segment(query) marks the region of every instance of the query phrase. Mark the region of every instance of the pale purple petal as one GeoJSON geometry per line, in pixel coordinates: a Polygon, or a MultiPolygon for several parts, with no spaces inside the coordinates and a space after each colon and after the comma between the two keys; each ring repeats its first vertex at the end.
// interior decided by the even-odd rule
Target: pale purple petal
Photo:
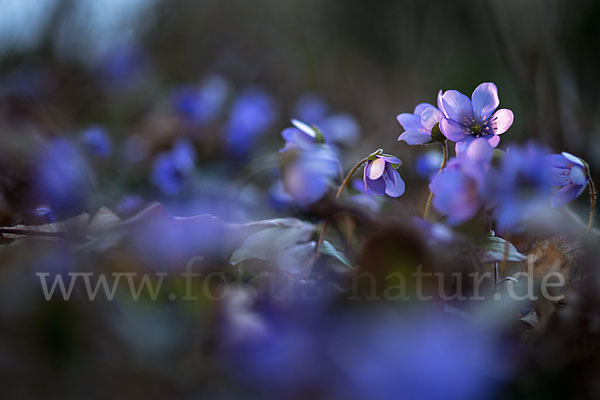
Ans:
{"type": "Polygon", "coordinates": [[[437,97],[437,106],[440,111],[447,117],[447,115],[443,105],[443,91],[441,90],[439,90],[437,97]]]}
{"type": "Polygon", "coordinates": [[[582,191],[582,187],[577,185],[569,185],[562,188],[552,197],[551,202],[551,207],[560,207],[568,203],[578,197],[578,196],[582,191]]]}
{"type": "Polygon", "coordinates": [[[494,134],[500,135],[507,131],[513,123],[514,115],[512,111],[507,109],[501,109],[496,111],[490,119],[489,122],[491,125],[494,134]]]}
{"type": "Polygon", "coordinates": [[[403,195],[405,191],[405,184],[398,172],[394,169],[390,168],[391,171],[388,172],[384,178],[386,186],[385,189],[385,193],[389,196],[394,198],[399,197],[403,195]]]}
{"type": "Polygon", "coordinates": [[[316,138],[316,133],[314,129],[314,128],[303,122],[296,119],[292,119],[291,122],[294,126],[307,135],[313,138],[316,138]]]}
{"type": "Polygon", "coordinates": [[[473,121],[473,110],[471,100],[463,94],[455,90],[449,90],[444,93],[442,100],[445,112],[448,116],[448,118],[464,125],[470,125],[473,121]]]}
{"type": "Polygon", "coordinates": [[[500,141],[500,136],[496,135],[492,135],[487,138],[487,140],[489,145],[493,148],[497,147],[500,141]]]}
{"type": "Polygon", "coordinates": [[[421,124],[427,131],[431,132],[432,129],[444,116],[441,111],[433,107],[427,107],[421,114],[421,124]]]}
{"type": "Polygon", "coordinates": [[[553,154],[547,156],[547,159],[549,163],[552,167],[559,168],[567,169],[571,167],[571,162],[562,154],[553,154]]]}
{"type": "Polygon", "coordinates": [[[418,131],[421,127],[421,121],[420,117],[413,114],[406,113],[402,113],[397,116],[397,120],[402,126],[405,130],[416,130],[418,131]]]}
{"type": "Polygon", "coordinates": [[[455,151],[457,155],[458,155],[467,150],[470,145],[476,138],[472,135],[468,135],[462,140],[458,142],[456,142],[455,147],[455,151]]]}
{"type": "Polygon", "coordinates": [[[419,132],[415,130],[408,130],[403,133],[398,137],[398,141],[404,141],[410,145],[418,145],[427,143],[431,141],[431,136],[426,133],[419,132]]]}
{"type": "Polygon", "coordinates": [[[499,105],[498,89],[494,83],[489,82],[480,84],[474,91],[472,95],[472,106],[474,114],[482,121],[485,121],[492,115],[499,105]]]}
{"type": "Polygon", "coordinates": [[[570,168],[557,168],[553,167],[552,169],[551,167],[552,177],[552,185],[555,186],[565,186],[569,184],[570,182],[570,172],[571,172],[570,168]]]}
{"type": "Polygon", "coordinates": [[[575,156],[571,154],[566,152],[562,152],[561,155],[567,159],[569,161],[574,164],[576,164],[580,166],[585,168],[585,164],[583,162],[580,158],[575,156]]]}
{"type": "Polygon", "coordinates": [[[399,159],[395,157],[386,155],[378,155],[377,157],[380,159],[387,161],[387,163],[402,165],[402,161],[399,159]]]}
{"type": "Polygon", "coordinates": [[[421,103],[417,105],[414,110],[414,115],[420,116],[424,110],[430,107],[434,107],[434,106],[428,103],[421,103]]]}
{"type": "Polygon", "coordinates": [[[588,181],[587,173],[586,173],[585,169],[577,165],[576,165],[571,168],[570,179],[573,184],[578,185],[587,185],[588,181]]]}
{"type": "Polygon", "coordinates": [[[386,164],[386,160],[379,158],[369,163],[367,174],[368,179],[375,180],[381,177],[381,176],[384,172],[386,164]]]}
{"type": "Polygon", "coordinates": [[[450,140],[456,142],[458,142],[462,140],[466,137],[468,132],[466,128],[460,124],[450,119],[446,118],[442,118],[440,121],[440,129],[444,136],[450,140]]]}
{"type": "Polygon", "coordinates": [[[366,182],[368,189],[369,189],[374,193],[380,196],[384,195],[386,190],[386,186],[385,181],[383,177],[378,178],[380,179],[372,180],[367,178],[366,182]]]}
{"type": "Polygon", "coordinates": [[[492,158],[493,152],[493,148],[488,142],[487,138],[478,138],[473,140],[466,151],[466,156],[470,159],[474,161],[483,161],[487,162],[492,158]]]}

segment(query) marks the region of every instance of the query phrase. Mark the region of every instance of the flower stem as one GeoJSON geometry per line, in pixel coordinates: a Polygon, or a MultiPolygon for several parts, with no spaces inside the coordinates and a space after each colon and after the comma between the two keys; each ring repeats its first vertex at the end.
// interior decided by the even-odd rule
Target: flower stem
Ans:
{"type": "Polygon", "coordinates": [[[593,226],[596,204],[596,191],[595,186],[593,181],[590,176],[588,187],[589,185],[590,201],[590,212],[588,224],[588,231],[591,231],[593,226]]]}
{"type": "MultiPolygon", "coordinates": [[[[377,150],[377,151],[361,160],[352,168],[343,181],[338,190],[335,197],[335,200],[338,200],[341,194],[356,171],[374,155],[381,154],[382,150],[377,150]]],[[[317,243],[316,250],[317,257],[320,255],[319,251],[325,235],[329,222],[329,217],[326,218],[317,243]]]]}
{"type": "MultiPolygon", "coordinates": [[[[444,141],[442,145],[443,151],[443,158],[442,163],[438,172],[439,174],[445,167],[447,162],[448,156],[448,146],[447,141],[444,141]]],[[[433,195],[433,194],[430,190],[429,193],[426,204],[424,214],[424,219],[428,218],[431,206],[433,195]]]]}

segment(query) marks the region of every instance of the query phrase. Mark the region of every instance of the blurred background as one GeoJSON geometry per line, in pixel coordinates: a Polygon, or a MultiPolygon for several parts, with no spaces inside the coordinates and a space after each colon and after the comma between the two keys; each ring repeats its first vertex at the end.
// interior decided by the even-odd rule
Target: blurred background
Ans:
{"type": "MultiPolygon", "coordinates": [[[[331,194],[315,206],[323,186],[304,170],[301,177],[280,171],[282,132],[294,117],[320,126],[327,141],[335,144],[344,171],[379,147],[405,161],[399,172],[410,188],[400,200],[383,206],[388,213],[400,216],[420,214],[427,195],[427,176],[440,166],[436,147],[428,160],[418,156],[429,149],[396,141],[403,130],[395,117],[422,102],[435,103],[438,90],[456,89],[468,95],[482,82],[496,82],[502,107],[514,110],[515,120],[499,146],[534,139],[555,152],[566,151],[588,160],[596,181],[600,179],[600,55],[600,2],[547,0],[259,0],[0,0],[0,226],[48,224],[108,206],[118,220],[130,217],[157,200],[173,215],[214,214],[231,223],[292,216],[317,223],[330,211],[331,194]]],[[[576,372],[597,370],[598,312],[571,314],[551,338],[536,338],[531,349],[509,341],[504,316],[460,323],[394,306],[330,304],[335,295],[322,289],[323,298],[309,304],[255,299],[246,284],[218,304],[205,300],[183,304],[166,300],[134,302],[122,296],[115,302],[43,302],[35,271],[160,271],[180,267],[187,254],[214,249],[218,236],[208,221],[190,230],[160,220],[135,232],[126,244],[103,241],[84,248],[36,240],[16,242],[3,237],[0,261],[0,380],[10,398],[374,398],[400,398],[415,399],[517,398],[591,396],[600,390],[598,377],[576,372]],[[576,328],[597,326],[582,341],[576,328]]],[[[411,260],[430,259],[425,242],[409,229],[395,227],[389,235],[370,240],[372,255],[396,250],[411,260]],[[399,251],[389,237],[408,243],[399,251]]],[[[382,202],[355,198],[364,211],[378,210],[382,202]]],[[[300,274],[293,287],[315,283],[300,274]]],[[[575,208],[585,214],[587,199],[582,195],[575,208]]],[[[216,254],[208,271],[226,264],[216,254]]],[[[320,282],[340,281],[323,272],[320,282]]],[[[227,235],[229,254],[237,240],[227,235]]],[[[359,250],[347,249],[353,257],[362,257],[359,250]]]]}

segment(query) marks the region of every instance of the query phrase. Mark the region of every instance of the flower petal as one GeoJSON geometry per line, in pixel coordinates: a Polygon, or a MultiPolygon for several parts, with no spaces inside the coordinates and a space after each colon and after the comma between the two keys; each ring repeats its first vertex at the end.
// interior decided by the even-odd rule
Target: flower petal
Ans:
{"type": "Polygon", "coordinates": [[[572,164],[571,163],[563,154],[551,154],[546,157],[550,166],[556,168],[569,169],[572,164]]]}
{"type": "Polygon", "coordinates": [[[431,130],[444,116],[441,111],[434,107],[425,108],[421,114],[421,124],[427,131],[431,132],[431,130]]]}
{"type": "Polygon", "coordinates": [[[576,164],[582,167],[585,167],[585,165],[581,159],[571,154],[566,152],[562,152],[561,155],[564,157],[569,161],[574,164],[576,164]]]}
{"type": "Polygon", "coordinates": [[[571,182],[576,185],[580,185],[584,186],[588,184],[588,179],[587,174],[584,168],[579,166],[580,165],[576,165],[571,168],[570,177],[571,182]]]}
{"type": "Polygon", "coordinates": [[[428,103],[419,103],[415,108],[413,114],[419,116],[421,116],[422,112],[426,109],[430,107],[434,107],[434,106],[428,103]]]}
{"type": "Polygon", "coordinates": [[[304,133],[313,138],[316,138],[316,133],[315,131],[312,127],[305,123],[296,119],[292,119],[291,122],[294,126],[304,133]]]}
{"type": "Polygon", "coordinates": [[[487,138],[487,140],[489,145],[493,148],[497,147],[500,141],[500,136],[496,135],[492,135],[487,138]]]}
{"type": "Polygon", "coordinates": [[[448,116],[448,118],[464,125],[470,125],[473,121],[473,110],[471,100],[463,94],[455,90],[448,90],[443,95],[442,100],[445,112],[448,116]]]}
{"type": "Polygon", "coordinates": [[[458,123],[453,120],[446,118],[442,118],[440,121],[440,129],[444,136],[450,140],[456,142],[458,142],[462,140],[466,137],[468,132],[466,128],[462,125],[458,123]]]}
{"type": "Polygon", "coordinates": [[[405,191],[405,184],[398,172],[394,169],[390,167],[390,171],[384,176],[385,184],[385,192],[388,196],[396,198],[402,196],[405,191]]]}
{"type": "Polygon", "coordinates": [[[573,185],[569,185],[562,188],[552,197],[551,202],[551,207],[560,207],[568,203],[578,197],[586,186],[573,185]]]}
{"type": "Polygon", "coordinates": [[[418,131],[421,127],[421,121],[420,117],[413,114],[407,113],[402,113],[397,116],[397,120],[402,126],[406,130],[414,130],[418,131]]]}
{"type": "Polygon", "coordinates": [[[381,158],[377,158],[376,160],[372,161],[369,165],[369,167],[367,173],[367,177],[372,180],[375,180],[381,177],[384,172],[386,164],[385,160],[381,158]]]}
{"type": "Polygon", "coordinates": [[[492,128],[494,134],[500,135],[507,131],[513,123],[514,115],[512,111],[507,109],[500,109],[493,114],[489,121],[490,125],[492,128]]]}
{"type": "Polygon", "coordinates": [[[441,90],[439,90],[437,97],[437,106],[439,110],[443,113],[446,118],[447,116],[447,115],[444,108],[443,101],[443,91],[441,90]]]}
{"type": "Polygon", "coordinates": [[[426,133],[419,132],[415,130],[408,130],[403,133],[398,137],[398,141],[404,141],[410,145],[418,145],[427,143],[431,142],[431,136],[426,133]]]}
{"type": "Polygon", "coordinates": [[[488,82],[479,85],[474,91],[472,95],[472,106],[474,114],[477,117],[482,121],[485,121],[492,115],[499,105],[498,89],[494,83],[488,82]]]}
{"type": "Polygon", "coordinates": [[[485,162],[489,161],[492,157],[493,153],[493,147],[491,146],[486,138],[477,138],[469,145],[465,155],[470,159],[474,161],[480,161],[485,162]]]}
{"type": "Polygon", "coordinates": [[[385,194],[386,188],[386,184],[383,177],[378,178],[380,179],[372,180],[367,178],[366,183],[367,187],[374,193],[377,195],[382,196],[385,194]]]}
{"type": "Polygon", "coordinates": [[[398,164],[398,166],[402,165],[402,161],[399,159],[393,156],[387,155],[378,155],[377,157],[380,159],[384,160],[388,163],[393,164],[398,164]]]}
{"type": "Polygon", "coordinates": [[[457,155],[457,156],[463,152],[467,150],[470,145],[476,138],[472,135],[467,135],[464,139],[458,142],[456,142],[455,147],[455,151],[457,155]]]}

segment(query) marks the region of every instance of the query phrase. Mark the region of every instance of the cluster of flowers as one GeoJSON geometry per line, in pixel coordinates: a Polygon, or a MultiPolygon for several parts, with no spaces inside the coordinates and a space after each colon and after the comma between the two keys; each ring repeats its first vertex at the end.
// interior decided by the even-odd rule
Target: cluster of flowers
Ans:
{"type": "MultiPolygon", "coordinates": [[[[419,161],[422,174],[431,177],[430,188],[434,208],[447,218],[448,224],[455,225],[465,222],[484,210],[495,220],[500,231],[517,231],[528,218],[548,206],[559,207],[578,197],[590,183],[589,167],[583,160],[568,153],[551,154],[542,146],[532,143],[521,146],[508,146],[506,151],[495,149],[500,142],[500,136],[510,128],[514,119],[512,111],[498,108],[500,102],[496,85],[492,83],[483,83],[474,90],[471,99],[456,90],[440,91],[437,98],[437,107],[427,103],[417,105],[413,113],[402,113],[396,118],[405,130],[397,139],[411,145],[419,145],[440,143],[444,149],[443,159],[435,152],[429,152],[419,161]],[[455,157],[448,161],[448,141],[455,143],[455,157]],[[431,173],[431,162],[439,162],[439,173],[431,173]]],[[[304,197],[305,203],[313,202],[325,193],[328,180],[333,180],[337,172],[334,153],[327,151],[328,147],[317,127],[293,119],[294,127],[284,130],[282,134],[287,143],[282,151],[302,149],[300,159],[309,162],[302,171],[312,170],[314,177],[299,179],[297,169],[292,169],[295,178],[291,182],[307,182],[304,186],[296,187],[288,185],[290,192],[304,197]]],[[[396,169],[403,163],[398,158],[378,151],[364,160],[363,188],[366,193],[381,196],[399,197],[405,192],[405,184],[396,169]]]]}

